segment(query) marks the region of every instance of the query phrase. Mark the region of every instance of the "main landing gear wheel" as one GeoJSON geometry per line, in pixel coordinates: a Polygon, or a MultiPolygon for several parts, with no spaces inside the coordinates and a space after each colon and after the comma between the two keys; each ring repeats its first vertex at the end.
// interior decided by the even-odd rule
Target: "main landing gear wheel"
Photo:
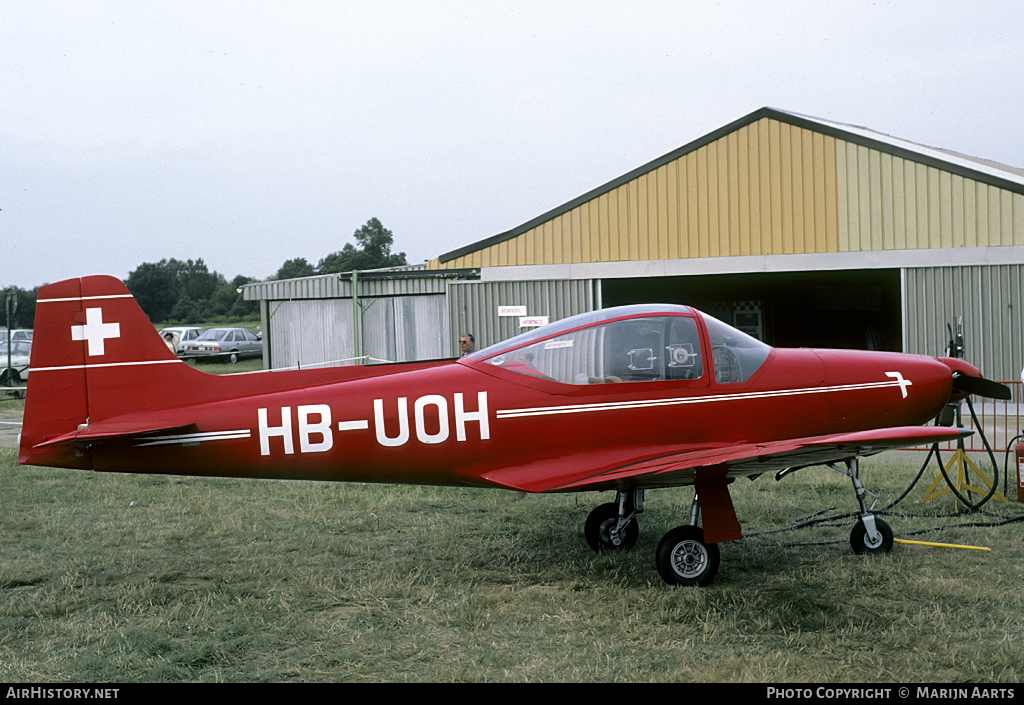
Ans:
{"type": "Polygon", "coordinates": [[[659,573],[666,582],[673,585],[698,586],[706,586],[710,584],[717,573],[720,562],[720,553],[718,544],[705,544],[702,530],[696,526],[684,525],[669,531],[662,539],[656,551],[656,566],[659,573]]]}
{"type": "Polygon", "coordinates": [[[604,550],[629,549],[635,545],[639,535],[639,526],[635,515],[615,537],[614,530],[619,520],[618,504],[613,502],[600,505],[591,512],[586,521],[584,528],[585,537],[588,545],[596,552],[604,550]]]}
{"type": "Polygon", "coordinates": [[[863,519],[859,519],[852,529],[850,538],[851,546],[856,554],[878,555],[890,552],[893,547],[893,532],[886,522],[876,517],[873,520],[877,533],[872,537],[864,524],[863,519]]]}

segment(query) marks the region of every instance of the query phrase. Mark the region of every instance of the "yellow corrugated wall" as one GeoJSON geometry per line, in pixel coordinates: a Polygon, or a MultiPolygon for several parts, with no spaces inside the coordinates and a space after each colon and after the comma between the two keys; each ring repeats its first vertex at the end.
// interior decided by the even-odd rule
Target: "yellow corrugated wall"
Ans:
{"type": "Polygon", "coordinates": [[[482,267],[740,256],[1012,245],[1024,245],[1024,196],[912,161],[769,118],[762,118],[549,220],[515,237],[442,264],[432,260],[430,268],[482,267]]]}
{"type": "Polygon", "coordinates": [[[936,168],[845,142],[837,142],[837,164],[839,176],[839,245],[841,251],[894,250],[929,248],[984,247],[1024,245],[1024,196],[936,168]]]}

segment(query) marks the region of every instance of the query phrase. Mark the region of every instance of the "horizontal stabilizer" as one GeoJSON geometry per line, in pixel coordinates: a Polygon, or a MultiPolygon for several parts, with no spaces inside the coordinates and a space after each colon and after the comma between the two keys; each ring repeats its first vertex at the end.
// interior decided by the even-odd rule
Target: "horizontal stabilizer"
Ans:
{"type": "Polygon", "coordinates": [[[53,447],[61,445],[132,437],[144,439],[147,435],[172,433],[178,434],[196,431],[196,424],[156,427],[132,422],[120,421],[110,421],[86,425],[76,430],[39,443],[32,447],[39,448],[53,447]]]}

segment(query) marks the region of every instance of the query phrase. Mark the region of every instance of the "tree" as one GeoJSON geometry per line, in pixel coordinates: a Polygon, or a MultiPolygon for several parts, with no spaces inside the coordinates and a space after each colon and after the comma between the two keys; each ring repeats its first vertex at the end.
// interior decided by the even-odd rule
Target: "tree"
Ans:
{"type": "Polygon", "coordinates": [[[247,317],[258,312],[259,305],[258,301],[245,301],[239,290],[242,286],[254,280],[248,277],[239,275],[230,282],[218,289],[209,300],[208,313],[212,317],[242,318],[247,317]]]}
{"type": "Polygon", "coordinates": [[[286,261],[279,269],[273,279],[280,280],[304,277],[316,274],[314,267],[304,258],[294,258],[286,261]]]}
{"type": "Polygon", "coordinates": [[[316,268],[317,274],[327,274],[405,265],[406,257],[404,252],[392,254],[393,236],[392,232],[384,227],[378,219],[374,217],[352,234],[360,247],[356,248],[348,242],[341,251],[335,252],[320,260],[316,268]]]}
{"type": "Polygon", "coordinates": [[[203,306],[186,295],[178,299],[172,309],[169,316],[169,320],[198,322],[205,319],[204,310],[203,306]]]}
{"type": "Polygon", "coordinates": [[[241,297],[237,292],[237,286],[230,288],[223,275],[210,271],[202,259],[181,261],[171,258],[155,263],[144,263],[130,273],[124,283],[153,323],[171,320],[193,322],[200,322],[211,316],[231,311],[241,297]]]}
{"type": "MultiPolygon", "coordinates": [[[[15,286],[0,288],[0,326],[5,326],[7,322],[5,304],[7,293],[15,294],[17,306],[11,318],[11,328],[33,328],[38,287],[28,290],[15,286]]],[[[4,336],[0,335],[0,340],[5,340],[4,336]]]]}
{"type": "Polygon", "coordinates": [[[167,261],[167,267],[173,272],[177,286],[176,287],[177,298],[188,298],[196,302],[208,301],[218,289],[226,284],[225,278],[219,273],[209,271],[202,258],[195,260],[178,261],[174,259],[167,261]]]}
{"type": "Polygon", "coordinates": [[[167,259],[157,263],[144,263],[131,272],[125,281],[126,286],[151,321],[162,321],[169,317],[177,300],[177,284],[175,274],[167,265],[167,259]]]}

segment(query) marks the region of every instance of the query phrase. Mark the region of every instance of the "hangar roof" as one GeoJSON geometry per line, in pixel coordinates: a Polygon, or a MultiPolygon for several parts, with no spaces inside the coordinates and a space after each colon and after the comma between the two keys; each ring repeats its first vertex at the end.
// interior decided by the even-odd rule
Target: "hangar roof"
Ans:
{"type": "Polygon", "coordinates": [[[993,161],[973,157],[952,151],[923,145],[875,131],[869,128],[845,124],[808,116],[775,110],[778,115],[788,115],[822,126],[820,131],[832,130],[833,134],[853,142],[877,148],[887,145],[891,148],[888,152],[896,154],[896,150],[902,150],[902,157],[913,153],[921,158],[931,158],[948,170],[957,167],[971,172],[970,177],[976,179],[983,174],[1005,182],[1002,186],[1012,191],[1024,192],[1024,169],[1001,164],[993,161]]]}
{"type": "MultiPolygon", "coordinates": [[[[479,277],[479,270],[428,270],[424,264],[402,266],[360,271],[356,273],[360,295],[388,296],[445,293],[445,281],[453,279],[475,279],[479,277]]],[[[288,300],[303,299],[348,298],[352,296],[352,272],[343,272],[290,279],[248,283],[241,287],[244,300],[288,300]]]]}
{"type": "Polygon", "coordinates": [[[913,163],[933,168],[997,188],[1009,193],[1024,195],[1024,169],[1008,166],[942,149],[917,144],[863,127],[845,124],[772,108],[764,107],[720,128],[510,230],[478,241],[439,256],[432,266],[444,265],[458,259],[513,239],[638,179],[765,118],[887,155],[913,163]]]}

